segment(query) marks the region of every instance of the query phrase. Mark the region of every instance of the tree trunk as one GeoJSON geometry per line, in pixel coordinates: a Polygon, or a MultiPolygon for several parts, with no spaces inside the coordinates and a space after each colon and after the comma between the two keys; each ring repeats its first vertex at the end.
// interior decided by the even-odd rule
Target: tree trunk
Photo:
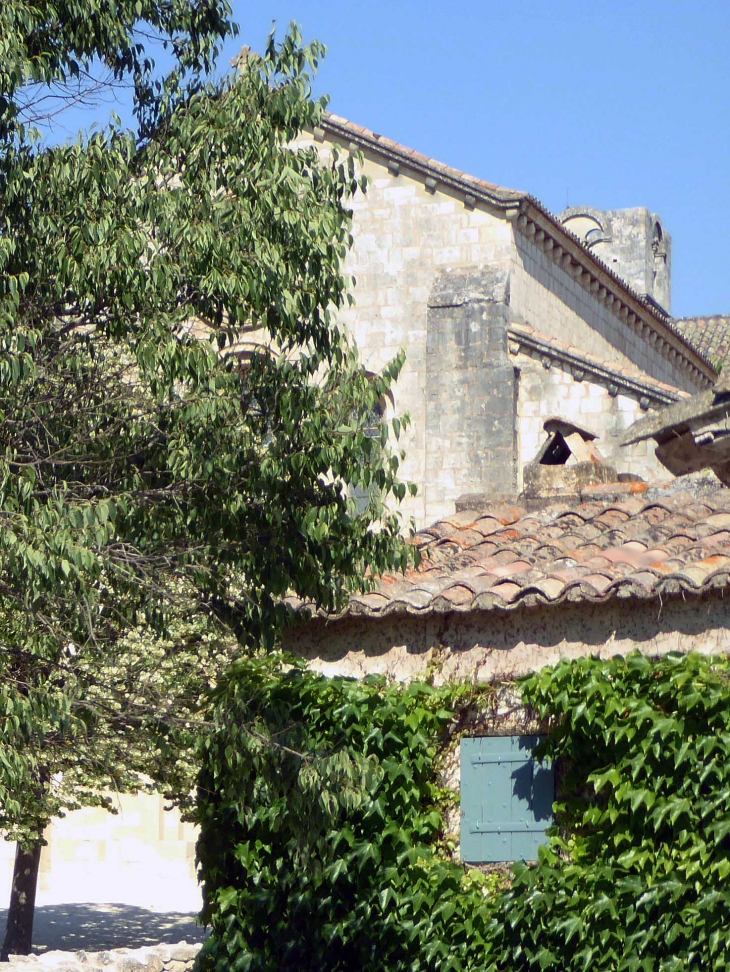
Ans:
{"type": "Polygon", "coordinates": [[[11,893],[5,937],[0,954],[0,962],[7,962],[10,954],[26,955],[31,952],[37,882],[42,848],[41,842],[24,846],[17,844],[11,893]]]}

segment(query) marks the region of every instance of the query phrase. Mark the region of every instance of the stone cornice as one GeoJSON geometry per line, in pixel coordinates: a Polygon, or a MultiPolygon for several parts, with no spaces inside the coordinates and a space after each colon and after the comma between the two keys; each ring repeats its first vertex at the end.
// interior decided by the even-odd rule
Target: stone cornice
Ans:
{"type": "Polygon", "coordinates": [[[508,329],[509,349],[512,354],[525,353],[540,360],[547,368],[554,361],[567,368],[577,381],[591,379],[605,386],[611,395],[626,394],[638,400],[642,410],[661,407],[685,399],[686,395],[671,386],[664,383],[632,375],[623,369],[617,368],[589,353],[584,353],[549,336],[544,335],[525,325],[511,324],[508,329]]]}
{"type": "Polygon", "coordinates": [[[315,138],[323,139],[326,135],[337,140],[344,147],[352,151],[365,151],[377,155],[394,175],[398,175],[402,167],[421,178],[427,190],[434,192],[438,189],[449,189],[458,193],[468,208],[473,208],[478,201],[490,210],[509,220],[517,219],[520,201],[528,198],[526,193],[500,187],[457,170],[366,129],[333,115],[327,114],[322,118],[322,128],[314,131],[315,138]]]}
{"type": "Polygon", "coordinates": [[[668,316],[646,298],[633,291],[616,273],[589,251],[575,235],[544,209],[537,200],[529,197],[521,203],[521,211],[515,223],[517,229],[578,282],[627,326],[664,356],[682,369],[692,381],[702,387],[710,387],[718,374],[710,361],[686,343],[668,316]]]}

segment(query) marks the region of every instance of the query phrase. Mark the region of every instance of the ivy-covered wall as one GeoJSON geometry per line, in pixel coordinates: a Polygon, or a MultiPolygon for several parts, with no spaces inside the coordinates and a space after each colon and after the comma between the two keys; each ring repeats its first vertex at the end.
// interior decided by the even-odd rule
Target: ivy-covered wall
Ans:
{"type": "Polygon", "coordinates": [[[636,653],[626,659],[565,661],[520,683],[521,705],[506,705],[504,693],[490,686],[410,684],[331,679],[276,660],[249,661],[236,667],[216,697],[217,731],[206,741],[199,799],[200,857],[212,937],[201,954],[201,970],[455,970],[655,970],[726,969],[730,964],[730,895],[722,888],[730,872],[730,670],[726,659],[689,655],[650,660],[636,653]],[[516,864],[509,877],[465,868],[454,859],[454,838],[448,825],[458,798],[446,783],[458,735],[488,733],[491,722],[524,717],[550,729],[543,755],[559,762],[560,794],[552,837],[534,865],[516,864]]]}

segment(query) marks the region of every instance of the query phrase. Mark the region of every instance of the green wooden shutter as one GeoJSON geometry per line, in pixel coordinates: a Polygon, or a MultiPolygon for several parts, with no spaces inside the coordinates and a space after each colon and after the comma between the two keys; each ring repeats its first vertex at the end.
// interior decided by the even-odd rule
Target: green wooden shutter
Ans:
{"type": "Polygon", "coordinates": [[[552,823],[552,806],[554,798],[554,770],[536,763],[531,753],[542,737],[535,735],[517,736],[462,738],[461,743],[461,857],[465,862],[478,863],[537,859],[537,847],[546,842],[544,832],[552,823]]]}

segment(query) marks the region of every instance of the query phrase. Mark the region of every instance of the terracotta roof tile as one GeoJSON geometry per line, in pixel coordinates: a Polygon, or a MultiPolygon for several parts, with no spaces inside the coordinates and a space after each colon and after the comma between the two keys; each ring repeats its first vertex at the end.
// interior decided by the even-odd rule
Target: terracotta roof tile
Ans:
{"type": "Polygon", "coordinates": [[[472,510],[467,509],[456,512],[444,518],[442,522],[447,523],[455,527],[464,529],[472,526],[479,517],[479,514],[472,510]]]}
{"type": "Polygon", "coordinates": [[[497,577],[510,577],[516,574],[525,572],[532,569],[532,565],[524,561],[516,560],[511,563],[495,567],[491,569],[490,573],[497,577]]]}
{"type": "Polygon", "coordinates": [[[684,338],[693,347],[707,358],[717,362],[723,362],[730,357],[730,315],[714,315],[706,317],[675,319],[673,323],[675,328],[684,338]]]}
{"type": "Polygon", "coordinates": [[[454,585],[443,592],[442,596],[455,605],[459,605],[472,602],[474,597],[475,592],[471,587],[463,585],[454,585]]]}
{"type": "Polygon", "coordinates": [[[705,523],[715,529],[721,530],[730,526],[730,513],[724,512],[716,513],[711,515],[706,518],[705,523]]]}
{"type": "Polygon", "coordinates": [[[613,577],[603,573],[592,573],[582,577],[581,590],[587,593],[592,591],[599,595],[604,594],[610,587],[614,580],[613,577]]]}
{"type": "Polygon", "coordinates": [[[598,528],[598,533],[602,532],[601,528],[613,529],[626,522],[630,517],[630,513],[620,510],[615,507],[609,507],[594,517],[592,521],[594,525],[598,528]]]}
{"type": "Polygon", "coordinates": [[[506,605],[515,600],[523,591],[522,585],[507,581],[504,581],[495,585],[492,589],[492,593],[498,595],[506,605]]]}
{"type": "Polygon", "coordinates": [[[722,530],[711,534],[702,541],[704,545],[712,546],[716,545],[722,549],[726,549],[730,548],[730,531],[722,530]]]}
{"type": "Polygon", "coordinates": [[[417,615],[480,610],[513,609],[519,605],[554,604],[564,601],[606,601],[612,598],[655,598],[683,592],[692,593],[730,585],[730,489],[687,477],[663,488],[652,488],[644,495],[578,503],[573,507],[555,506],[528,513],[515,507],[510,515],[500,506],[481,515],[465,511],[431,526],[414,540],[424,544],[422,566],[400,577],[388,575],[377,581],[374,591],[353,597],[346,612],[375,618],[400,613],[417,615]],[[695,488],[688,493],[682,486],[687,479],[695,488]]]}

